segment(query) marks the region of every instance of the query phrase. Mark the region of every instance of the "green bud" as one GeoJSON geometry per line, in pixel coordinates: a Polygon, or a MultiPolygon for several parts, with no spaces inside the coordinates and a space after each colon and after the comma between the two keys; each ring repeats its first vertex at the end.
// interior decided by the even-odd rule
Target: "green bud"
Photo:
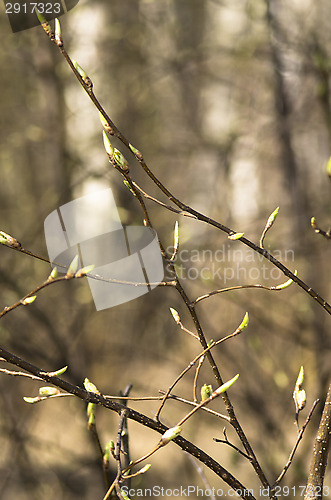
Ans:
{"type": "Polygon", "coordinates": [[[297,391],[296,396],[296,400],[297,410],[300,411],[304,409],[306,405],[306,393],[304,389],[297,391]]]}
{"type": "Polygon", "coordinates": [[[117,165],[124,171],[127,172],[129,171],[129,165],[127,161],[124,156],[118,149],[114,148],[113,151],[113,156],[117,165]]]}
{"type": "MultiPolygon", "coordinates": [[[[287,288],[293,283],[293,279],[290,279],[288,280],[282,284],[275,286],[274,289],[278,290],[282,290],[287,288]]],[[[297,274],[297,270],[295,270],[293,274],[296,276],[297,274]]]]}
{"type": "Polygon", "coordinates": [[[45,386],[39,388],[39,395],[42,396],[52,396],[60,393],[60,390],[54,387],[45,386]]]}
{"type": "Polygon", "coordinates": [[[213,385],[209,385],[205,384],[201,387],[201,397],[202,401],[204,401],[210,397],[213,391],[212,386],[213,385]]]}
{"type": "Polygon", "coordinates": [[[76,61],[72,60],[74,67],[79,75],[82,79],[84,83],[89,90],[91,90],[93,86],[93,84],[91,80],[87,74],[80,66],[76,61]]]}
{"type": "Polygon", "coordinates": [[[314,230],[318,232],[318,225],[315,217],[312,217],[311,220],[311,226],[314,230]]]}
{"type": "Polygon", "coordinates": [[[102,113],[99,110],[99,116],[101,123],[103,127],[107,128],[109,127],[109,123],[108,122],[102,113]]]}
{"type": "Polygon", "coordinates": [[[178,248],[179,242],[179,226],[178,221],[176,221],[174,231],[174,251],[176,252],[178,248]]]}
{"type": "Polygon", "coordinates": [[[48,281],[51,281],[57,278],[58,274],[58,272],[57,267],[54,267],[51,273],[48,278],[48,281]]]}
{"type": "Polygon", "coordinates": [[[174,308],[170,307],[170,311],[174,319],[177,324],[180,324],[180,317],[178,313],[174,308]]]}
{"type": "Polygon", "coordinates": [[[125,179],[124,178],[123,182],[125,185],[130,191],[135,197],[136,195],[136,194],[132,188],[129,182],[125,179]]]}
{"type": "Polygon", "coordinates": [[[83,80],[85,81],[86,78],[88,78],[88,76],[87,74],[75,60],[72,60],[74,67],[79,75],[80,75],[83,80]]]}
{"type": "Polygon", "coordinates": [[[86,266],[78,270],[75,274],[75,278],[80,278],[85,276],[91,272],[95,267],[95,265],[88,265],[90,266],[86,266]]]}
{"type": "Polygon", "coordinates": [[[164,446],[174,439],[180,434],[182,429],[181,428],[180,426],[176,426],[172,428],[169,428],[162,436],[159,444],[162,446],[164,446]]]}
{"type": "Polygon", "coordinates": [[[306,393],[304,389],[302,389],[302,385],[304,380],[304,370],[303,366],[301,366],[296,382],[293,394],[294,404],[295,402],[296,414],[298,418],[298,413],[305,407],[306,403],[306,393]]]}
{"type": "Polygon", "coordinates": [[[22,245],[14,238],[8,234],[3,231],[0,231],[0,243],[13,248],[22,248],[22,245]]]}
{"type": "Polygon", "coordinates": [[[31,404],[35,403],[40,401],[40,397],[33,397],[35,398],[29,397],[23,397],[23,400],[28,403],[31,404]]]}
{"type": "Polygon", "coordinates": [[[47,35],[50,37],[52,37],[54,36],[50,25],[46,19],[40,11],[35,6],[35,11],[39,21],[47,35]]]}
{"type": "Polygon", "coordinates": [[[233,240],[237,240],[243,237],[244,235],[243,231],[242,233],[233,233],[229,235],[228,234],[228,239],[233,240]]]}
{"type": "Polygon", "coordinates": [[[28,297],[27,297],[21,301],[22,305],[28,305],[32,304],[35,300],[36,299],[36,295],[28,297]]]}
{"type": "Polygon", "coordinates": [[[134,147],[133,145],[129,144],[129,147],[130,149],[135,155],[139,153],[139,150],[134,147]]]}
{"type": "Polygon", "coordinates": [[[248,312],[246,312],[242,322],[239,327],[239,331],[243,331],[248,326],[249,322],[249,316],[248,312]]]}
{"type": "Polygon", "coordinates": [[[113,156],[114,152],[113,148],[112,147],[111,143],[106,132],[103,129],[103,141],[106,152],[109,156],[113,156]]]}
{"type": "Polygon", "coordinates": [[[47,21],[43,14],[36,8],[35,7],[35,11],[38,19],[41,24],[43,23],[47,23],[47,21]]]}
{"type": "Polygon", "coordinates": [[[49,375],[52,376],[57,376],[61,375],[66,372],[66,371],[68,368],[68,366],[63,366],[65,367],[61,368],[60,369],[53,372],[50,372],[49,375]]]}
{"type": "Polygon", "coordinates": [[[304,380],[304,368],[305,367],[301,366],[298,377],[297,376],[296,386],[299,386],[297,387],[301,388],[301,386],[304,380]]]}
{"type": "Polygon", "coordinates": [[[100,394],[100,392],[94,384],[87,378],[85,378],[84,382],[84,386],[87,391],[90,392],[98,394],[100,394]]]}
{"type": "Polygon", "coordinates": [[[227,382],[223,384],[215,390],[215,394],[216,392],[218,395],[223,393],[225,392],[235,383],[239,376],[239,374],[236,375],[236,376],[231,379],[227,382]]]}
{"type": "Polygon", "coordinates": [[[269,217],[267,222],[266,225],[265,229],[269,229],[273,224],[277,216],[279,211],[279,207],[277,207],[272,213],[269,217]]]}
{"type": "Polygon", "coordinates": [[[136,475],[145,473],[146,472],[150,469],[151,465],[152,464],[147,464],[143,467],[138,471],[137,471],[136,475]]]}
{"type": "Polygon", "coordinates": [[[61,30],[61,26],[58,18],[56,18],[55,21],[55,38],[56,44],[60,47],[64,46],[63,45],[62,35],[61,30]]]}
{"type": "Polygon", "coordinates": [[[130,149],[134,154],[137,158],[139,160],[143,160],[143,157],[141,152],[132,145],[130,143],[129,146],[130,149]]]}
{"type": "Polygon", "coordinates": [[[76,272],[78,268],[79,262],[79,257],[77,254],[71,262],[68,269],[66,276],[67,279],[70,279],[74,277],[76,272]]]}

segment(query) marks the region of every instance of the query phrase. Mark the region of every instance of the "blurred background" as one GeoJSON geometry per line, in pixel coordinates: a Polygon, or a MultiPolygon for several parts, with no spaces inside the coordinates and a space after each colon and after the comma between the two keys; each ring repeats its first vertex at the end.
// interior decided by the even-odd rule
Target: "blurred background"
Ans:
{"type": "MultiPolygon", "coordinates": [[[[92,79],[96,95],[122,133],[142,152],[151,170],[180,200],[258,243],[268,217],[279,206],[277,221],[266,237],[264,246],[326,299],[330,299],[330,242],[314,232],[309,223],[313,215],[325,231],[330,225],[330,179],[325,168],[330,154],[331,124],[331,4],[326,0],[95,0],[81,2],[60,20],[66,49],[92,79]]],[[[142,224],[143,217],[138,204],[109,162],[104,150],[99,116],[58,50],[38,27],[12,34],[3,8],[0,20],[0,229],[19,239],[24,248],[47,257],[43,221],[54,209],[91,191],[112,187],[123,224],[142,224]]],[[[68,364],[66,379],[81,386],[86,376],[94,382],[102,393],[116,395],[132,382],[131,396],[158,396],[201,350],[198,343],[175,324],[168,307],[177,309],[186,328],[194,329],[179,294],[165,286],[126,304],[97,312],[85,279],[55,285],[41,292],[32,306],[13,311],[0,321],[1,346],[49,372],[68,364]]],[[[217,340],[235,331],[247,310],[251,321],[243,334],[213,350],[225,381],[240,372],[240,377],[229,393],[237,415],[270,482],[274,482],[286,462],[297,435],[292,394],[300,366],[304,365],[307,406],[299,420],[302,425],[315,398],[324,399],[330,377],[330,331],[328,314],[295,284],[282,292],[238,290],[214,296],[196,306],[207,340],[217,340]]],[[[38,394],[40,383],[3,374],[0,378],[0,500],[100,499],[105,492],[98,453],[86,425],[86,405],[80,400],[65,398],[29,405],[21,398],[38,394]]],[[[191,299],[220,288],[248,284],[278,285],[288,278],[223,233],[203,223],[182,217],[179,221],[180,245],[176,263],[185,289],[191,299]]],[[[249,462],[229,447],[212,441],[223,436],[224,421],[200,412],[186,423],[182,434],[217,459],[257,495],[259,485],[249,462]]],[[[11,305],[48,277],[51,266],[2,246],[0,250],[0,308],[11,305]]],[[[204,480],[188,457],[172,444],[151,458],[152,469],[134,482],[133,487],[204,486],[204,480]]],[[[293,486],[305,485],[322,404],[318,406],[283,485],[293,486]]],[[[148,201],[150,217],[164,246],[171,252],[176,215],[148,201]]],[[[131,458],[135,459],[151,450],[159,437],[129,421],[131,458]]],[[[118,416],[100,408],[96,416],[102,444],[117,437],[118,416]]],[[[123,146],[113,141],[130,162],[132,177],[145,191],[167,203],[123,146]]],[[[172,400],[163,411],[164,422],[173,426],[190,408],[172,400]]],[[[174,389],[175,394],[192,400],[193,371],[174,389]]],[[[137,402],[131,406],[153,417],[158,406],[155,402],[137,402]]],[[[202,370],[198,386],[216,383],[206,363],[202,370]]],[[[209,486],[228,488],[216,475],[204,470],[209,486]]],[[[228,425],[228,437],[237,447],[241,445],[228,425]]],[[[212,408],[224,413],[223,401],[217,401],[212,408]]],[[[329,471],[324,484],[331,486],[329,471]]]]}

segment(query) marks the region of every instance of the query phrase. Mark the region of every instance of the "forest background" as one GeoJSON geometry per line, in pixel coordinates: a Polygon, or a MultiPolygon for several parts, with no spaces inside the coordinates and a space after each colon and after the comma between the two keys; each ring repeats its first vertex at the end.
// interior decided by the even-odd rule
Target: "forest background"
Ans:
{"type": "MultiPolygon", "coordinates": [[[[94,81],[94,90],[116,124],[143,153],[151,169],[180,200],[258,242],[268,216],[279,205],[278,219],[266,238],[265,247],[324,297],[330,296],[330,243],[312,230],[310,222],[312,215],[325,230],[330,222],[330,180],[325,169],[330,154],[331,122],[330,70],[331,66],[331,6],[328,1],[232,0],[80,0],[78,6],[60,19],[67,49],[94,81]]],[[[39,27],[13,34],[3,10],[0,20],[0,157],[1,173],[0,196],[1,229],[16,237],[25,248],[47,257],[43,221],[54,209],[91,191],[111,186],[124,224],[142,224],[142,215],[136,201],[107,160],[102,141],[99,117],[58,52],[39,27]]],[[[8,350],[49,371],[68,365],[68,380],[80,386],[86,376],[105,394],[117,394],[132,382],[132,395],[158,395],[199,352],[200,347],[175,324],[168,307],[177,309],[187,329],[193,326],[175,290],[163,286],[133,301],[97,313],[86,282],[78,280],[45,289],[31,307],[18,309],[0,320],[0,343],[8,350]]],[[[294,284],[282,292],[239,290],[217,295],[202,302],[198,313],[210,340],[232,333],[248,310],[250,326],[241,336],[224,344],[216,354],[226,381],[239,372],[240,378],[231,390],[232,399],[255,451],[270,477],[278,477],[296,438],[292,392],[301,365],[305,367],[308,409],[316,398],[324,399],[330,379],[330,335],[325,311],[294,284]]],[[[3,375],[0,379],[0,499],[35,500],[43,498],[81,499],[102,498],[104,487],[97,452],[86,425],[86,405],[74,398],[64,398],[31,406],[21,398],[35,394],[38,387],[28,380],[3,375]]],[[[183,217],[179,219],[180,236],[177,263],[180,275],[192,298],[224,286],[255,284],[274,286],[287,280],[274,266],[205,224],[183,217]]],[[[12,304],[47,277],[51,266],[2,246],[0,260],[1,308],[12,304]]],[[[209,415],[200,415],[187,422],[185,434],[246,482],[252,475],[248,463],[234,449],[213,441],[213,437],[222,437],[222,424],[217,426],[209,415]]],[[[153,467],[141,484],[169,487],[202,483],[192,463],[172,445],[153,457],[153,467]]],[[[305,484],[320,413],[316,411],[285,482],[290,486],[305,484]]],[[[179,217],[150,202],[148,207],[160,238],[172,248],[174,223],[179,217]]],[[[129,427],[135,458],[145,453],[153,434],[132,422],[129,427]]],[[[117,416],[103,409],[96,413],[102,440],[116,439],[117,416]]],[[[152,196],[158,192],[137,165],[132,167],[134,179],[152,196]]],[[[177,401],[169,404],[164,418],[173,425],[184,411],[177,401]]],[[[176,389],[183,397],[192,398],[192,381],[188,378],[176,389]]],[[[134,407],[152,416],[158,403],[134,403],[134,407]]],[[[201,385],[215,383],[208,369],[202,370],[201,385]]],[[[207,479],[214,487],[220,480],[207,470],[207,479]]],[[[331,484],[329,472],[324,483],[331,484]]]]}

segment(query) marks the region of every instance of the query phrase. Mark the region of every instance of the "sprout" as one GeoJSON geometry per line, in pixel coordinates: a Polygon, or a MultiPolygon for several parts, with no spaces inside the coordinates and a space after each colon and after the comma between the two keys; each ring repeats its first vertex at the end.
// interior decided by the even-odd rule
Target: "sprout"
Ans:
{"type": "Polygon", "coordinates": [[[106,152],[109,156],[113,156],[114,151],[112,147],[111,143],[106,132],[103,129],[103,141],[106,152]]]}
{"type": "Polygon", "coordinates": [[[210,385],[204,384],[201,388],[201,397],[202,401],[204,401],[210,397],[213,392],[212,385],[210,385]]]}
{"type": "Polygon", "coordinates": [[[176,253],[178,249],[179,241],[179,226],[178,221],[176,221],[174,231],[174,253],[176,253]]]}
{"type": "Polygon", "coordinates": [[[215,390],[215,392],[217,395],[221,394],[225,392],[235,383],[239,376],[239,374],[236,375],[236,376],[231,379],[227,382],[223,384],[215,390]]]}
{"type": "Polygon", "coordinates": [[[64,46],[63,45],[62,35],[61,30],[61,26],[58,18],[56,18],[55,21],[55,38],[56,44],[60,47],[64,46]]]}
{"type": "Polygon", "coordinates": [[[170,307],[170,311],[174,319],[177,324],[180,324],[180,317],[178,313],[174,308],[170,307]]]}
{"type": "Polygon", "coordinates": [[[95,265],[88,265],[90,266],[86,266],[78,270],[75,274],[75,278],[80,278],[85,276],[91,272],[95,267],[95,265]]]}
{"type": "Polygon", "coordinates": [[[98,394],[100,394],[100,392],[94,384],[87,378],[85,378],[84,382],[84,386],[87,391],[90,392],[98,394]]]}
{"type": "Polygon", "coordinates": [[[272,213],[269,217],[265,227],[265,229],[270,229],[276,219],[277,216],[279,211],[279,207],[277,207],[272,213]]]}
{"type": "Polygon", "coordinates": [[[164,446],[174,439],[180,434],[182,429],[181,428],[180,426],[176,426],[172,428],[169,428],[162,436],[159,444],[161,445],[159,446],[164,446]]]}
{"type": "Polygon", "coordinates": [[[0,243],[4,245],[8,246],[12,248],[18,248],[18,249],[22,248],[22,246],[15,238],[8,234],[3,231],[0,231],[0,243]]]}
{"type": "MultiPolygon", "coordinates": [[[[290,279],[288,280],[282,284],[275,286],[274,290],[282,290],[287,288],[293,283],[293,279],[290,279]]],[[[296,276],[297,274],[297,270],[295,270],[293,274],[296,276]]]]}
{"type": "Polygon", "coordinates": [[[116,163],[124,172],[128,172],[129,170],[129,165],[127,161],[124,156],[118,149],[114,148],[113,152],[113,156],[116,163]]]}
{"type": "Polygon", "coordinates": [[[75,274],[77,271],[79,263],[79,257],[77,254],[71,262],[68,269],[66,276],[67,279],[73,278],[75,275],[75,274]]]}
{"type": "Polygon", "coordinates": [[[39,388],[39,395],[42,396],[53,396],[60,393],[60,390],[54,387],[45,386],[39,388]]]}
{"type": "Polygon", "coordinates": [[[242,322],[239,327],[239,331],[243,331],[248,326],[249,322],[249,316],[248,312],[246,312],[242,322]]]}
{"type": "Polygon", "coordinates": [[[57,278],[58,274],[58,272],[57,267],[54,267],[48,278],[48,281],[51,281],[57,278]]]}
{"type": "Polygon", "coordinates": [[[237,240],[243,237],[244,235],[243,231],[242,233],[233,233],[229,235],[228,234],[228,239],[233,240],[237,240]]]}
{"type": "Polygon", "coordinates": [[[32,296],[27,297],[21,301],[22,305],[28,305],[32,304],[35,300],[36,299],[36,295],[32,296]]]}

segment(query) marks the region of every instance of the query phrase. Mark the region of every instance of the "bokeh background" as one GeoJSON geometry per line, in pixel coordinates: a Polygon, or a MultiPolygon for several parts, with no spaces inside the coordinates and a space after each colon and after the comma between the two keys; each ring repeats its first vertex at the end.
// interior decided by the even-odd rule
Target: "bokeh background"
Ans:
{"type": "MultiPolygon", "coordinates": [[[[309,221],[313,215],[326,231],[330,224],[330,180],[325,169],[330,153],[331,123],[331,4],[324,0],[92,0],[80,0],[79,5],[61,19],[65,47],[92,78],[96,95],[124,135],[141,150],[151,170],[183,202],[258,242],[268,216],[279,205],[279,217],[264,241],[267,248],[325,298],[330,298],[330,242],[313,232],[309,221]]],[[[140,207],[106,159],[99,116],[57,49],[39,27],[12,34],[3,7],[0,20],[0,229],[16,237],[25,248],[47,257],[43,226],[45,218],[56,208],[93,190],[112,187],[124,224],[143,224],[140,207]]],[[[133,396],[157,396],[160,388],[164,390],[200,351],[198,343],[175,324],[168,307],[177,309],[186,328],[194,328],[179,296],[170,287],[161,287],[129,303],[97,313],[86,282],[79,280],[50,287],[39,294],[34,305],[13,311],[0,321],[1,346],[48,371],[68,365],[67,380],[81,385],[86,376],[105,394],[117,395],[131,382],[133,396]]],[[[304,365],[307,406],[299,420],[302,424],[315,398],[324,399],[330,376],[330,325],[327,313],[295,284],[282,292],[243,290],[228,292],[203,301],[197,309],[208,340],[221,338],[235,330],[248,310],[251,322],[244,334],[218,347],[214,354],[225,381],[240,372],[240,377],[230,394],[239,419],[271,483],[275,480],[286,462],[297,435],[292,394],[300,366],[304,365]]],[[[36,396],[41,383],[2,374],[0,378],[0,500],[59,498],[65,500],[102,498],[105,491],[98,453],[86,426],[86,404],[71,397],[28,405],[22,396],[36,396]]],[[[217,288],[254,283],[272,286],[287,280],[274,268],[219,231],[200,222],[181,217],[178,265],[184,287],[192,299],[217,288]]],[[[224,422],[212,416],[198,413],[184,427],[183,435],[202,447],[257,494],[259,484],[248,461],[226,445],[214,443],[213,437],[222,438],[224,422]]],[[[2,246],[0,253],[1,309],[16,301],[48,277],[50,266],[2,246]]],[[[134,482],[134,487],[205,485],[204,479],[187,456],[172,444],[153,457],[151,470],[134,482]]],[[[283,484],[291,487],[305,484],[322,403],[313,418],[283,484]]],[[[176,215],[148,201],[150,217],[165,247],[172,248],[176,215]]],[[[149,451],[159,438],[131,421],[129,425],[132,459],[149,451]]],[[[97,409],[97,424],[102,443],[116,438],[118,417],[103,409],[97,409]]],[[[132,177],[150,194],[166,202],[129,153],[114,141],[130,162],[132,177]]],[[[169,402],[162,417],[171,426],[190,409],[179,402],[169,402]]],[[[192,372],[175,389],[176,394],[192,400],[192,372]]],[[[156,402],[131,404],[151,417],[155,414],[156,402]]],[[[199,385],[215,382],[206,364],[201,373],[199,385]]],[[[227,487],[208,471],[203,471],[211,487],[227,487]]],[[[230,427],[227,437],[240,446],[230,427]]],[[[221,400],[212,407],[224,413],[221,400]]],[[[324,483],[331,486],[330,471],[324,483]]]]}

